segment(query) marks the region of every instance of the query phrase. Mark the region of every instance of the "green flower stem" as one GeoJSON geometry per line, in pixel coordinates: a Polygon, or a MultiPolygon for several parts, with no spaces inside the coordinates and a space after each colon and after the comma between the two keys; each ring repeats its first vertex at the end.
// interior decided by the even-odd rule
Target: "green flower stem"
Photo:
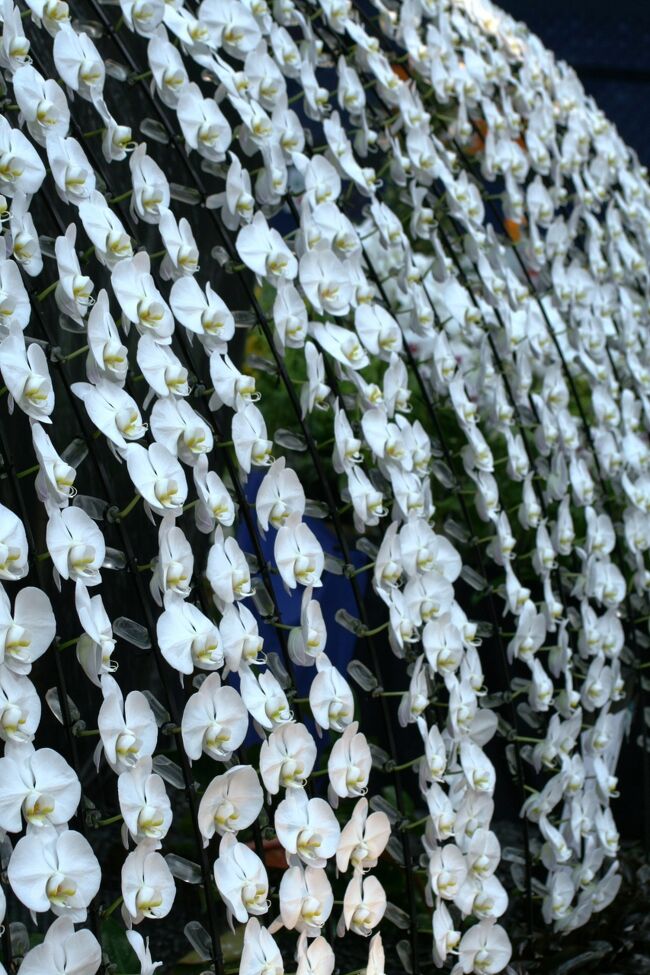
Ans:
{"type": "Polygon", "coordinates": [[[412,767],[421,761],[425,756],[418,756],[410,761],[399,765],[393,766],[391,769],[392,772],[400,772],[412,767]]]}
{"type": "Polygon", "coordinates": [[[111,198],[109,202],[112,204],[123,202],[130,198],[134,190],[130,189],[115,197],[111,198]]]}
{"type": "Polygon", "coordinates": [[[409,830],[417,828],[423,825],[427,822],[430,817],[427,815],[418,820],[408,823],[402,827],[405,830],[409,830]]]}
{"type": "Polygon", "coordinates": [[[45,300],[46,297],[53,292],[56,288],[58,283],[58,279],[53,282],[37,295],[36,299],[39,303],[45,300]]]}
{"type": "Polygon", "coordinates": [[[88,352],[89,346],[85,345],[63,357],[62,362],[67,362],[72,360],[88,352]]]}
{"type": "Polygon", "coordinates": [[[114,824],[123,820],[123,816],[120,814],[116,814],[116,815],[105,819],[99,820],[96,825],[99,827],[108,826],[114,824]]]}
{"type": "Polygon", "coordinates": [[[358,635],[363,638],[370,637],[374,636],[389,628],[389,621],[386,622],[377,627],[373,629],[364,629],[360,631],[358,635]]]}
{"type": "Polygon", "coordinates": [[[16,476],[19,480],[23,478],[39,471],[40,469],[40,465],[36,464],[22,471],[17,473],[16,476]]]}
{"type": "Polygon", "coordinates": [[[75,637],[64,642],[56,644],[57,649],[61,651],[70,647],[76,644],[81,637],[75,637]]]}
{"type": "Polygon", "coordinates": [[[126,507],[119,511],[116,517],[116,520],[124,520],[131,512],[137,505],[141,498],[140,494],[136,494],[126,507]]]}
{"type": "Polygon", "coordinates": [[[115,899],[115,901],[102,913],[105,920],[121,905],[123,901],[123,897],[121,895],[115,899]]]}

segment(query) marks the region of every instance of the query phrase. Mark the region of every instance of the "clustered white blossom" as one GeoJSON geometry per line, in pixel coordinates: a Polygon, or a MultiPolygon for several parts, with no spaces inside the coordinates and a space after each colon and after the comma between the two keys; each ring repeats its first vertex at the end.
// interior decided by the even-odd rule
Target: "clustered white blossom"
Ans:
{"type": "MultiPolygon", "coordinates": [[[[148,626],[159,662],[187,692],[173,730],[187,777],[192,762],[210,762],[210,782],[197,798],[194,826],[207,854],[206,897],[214,881],[230,925],[245,925],[240,975],[332,975],[338,935],[369,937],[368,974],[384,975],[380,925],[389,905],[378,871],[391,836],[426,874],[434,962],[460,975],[500,973],[512,954],[502,919],[509,899],[498,873],[502,850],[492,825],[497,783],[490,742],[505,733],[519,786],[531,781],[521,813],[540,828],[532,851],[543,886],[543,919],[560,932],[576,928],[610,903],[619,888],[618,835],[610,804],[617,794],[616,763],[626,727],[624,662],[632,658],[623,621],[642,616],[650,584],[645,552],[650,546],[650,363],[646,342],[650,198],[644,171],[567,67],[485,0],[374,0],[372,19],[348,0],[120,0],[121,32],[139,35],[152,104],[178,127],[169,133],[216,193],[177,185],[123,118],[129,70],[103,57],[100,30],[74,20],[65,0],[3,1],[0,66],[15,107],[0,117],[0,371],[5,385],[2,426],[26,419],[33,447],[35,484],[47,527],[34,539],[31,512],[11,507],[0,506],[0,825],[13,846],[6,873],[12,894],[33,914],[55,914],[44,940],[25,955],[20,975],[95,974],[102,963],[102,948],[85,921],[101,886],[101,865],[81,825],[79,771],[39,736],[42,702],[29,675],[44,653],[60,653],[49,575],[77,615],[77,664],[103,697],[95,722],[87,712],[72,732],[97,729],[95,763],[112,771],[122,827],[121,918],[144,975],[158,967],[136,925],[168,916],[178,892],[167,836],[173,829],[172,804],[157,753],[164,724],[148,687],[132,690],[115,675],[124,631],[107,612],[110,573],[128,560],[104,541],[104,526],[125,523],[138,501],[157,531],[158,550],[150,565],[148,626]],[[317,538],[304,486],[282,444],[250,369],[241,372],[233,339],[252,314],[229,309],[214,281],[229,271],[252,278],[251,301],[272,295],[260,319],[296,414],[296,431],[329,475],[328,516],[337,524],[348,510],[372,564],[343,566],[344,576],[367,570],[384,615],[377,630],[343,610],[335,623],[374,641],[376,672],[352,667],[368,696],[382,697],[381,676],[397,665],[407,687],[385,703],[398,730],[413,724],[421,737],[421,755],[400,767],[399,748],[383,769],[427,816],[419,833],[372,794],[373,754],[352,688],[335,664],[323,611],[332,573],[342,571],[317,538]],[[136,494],[108,515],[76,492],[86,453],[66,450],[56,404],[70,390],[67,408],[83,419],[136,494]],[[267,653],[258,610],[272,570],[301,611],[286,640],[286,667],[313,675],[304,706],[267,653]],[[236,532],[253,469],[264,468],[246,529],[272,541],[273,558],[264,569],[250,559],[236,532]],[[261,847],[248,838],[264,807],[287,864],[274,897],[261,847]],[[508,692],[490,693],[483,676],[482,639],[507,673],[508,692]],[[196,202],[233,248],[201,253],[196,202]],[[51,247],[38,227],[41,199],[65,217],[51,247]],[[241,760],[240,750],[252,728],[262,741],[257,767],[241,760]],[[494,611],[491,620],[474,620],[467,594],[476,589],[494,611]],[[309,431],[315,415],[331,417],[327,451],[309,431]],[[63,356],[58,329],[84,337],[85,347],[63,356]],[[273,934],[294,931],[295,961],[283,958],[273,934]],[[107,168],[128,184],[124,194],[106,195],[107,168]],[[281,365],[297,354],[305,378],[296,382],[281,365]],[[207,560],[190,541],[193,526],[209,540],[207,560]],[[81,105],[98,129],[85,134],[75,119],[81,105]],[[202,358],[213,387],[199,390],[195,373],[202,358]],[[49,287],[35,296],[28,278],[42,274],[49,287]],[[192,598],[202,577],[212,598],[192,598]],[[14,585],[31,574],[41,587],[14,585]]],[[[91,2],[93,13],[116,38],[116,18],[91,2]]]]}

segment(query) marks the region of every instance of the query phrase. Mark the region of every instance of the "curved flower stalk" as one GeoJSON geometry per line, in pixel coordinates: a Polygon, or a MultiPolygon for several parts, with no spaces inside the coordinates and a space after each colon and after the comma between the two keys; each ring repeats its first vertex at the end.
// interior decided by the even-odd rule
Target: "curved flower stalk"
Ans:
{"type": "MultiPolygon", "coordinates": [[[[21,965],[27,971],[99,968],[96,907],[120,918],[144,974],[160,965],[133,926],[162,919],[176,916],[181,885],[200,883],[201,955],[222,975],[225,924],[245,925],[240,973],[332,973],[340,938],[359,943],[370,975],[384,975],[382,931],[393,920],[409,929],[398,957],[414,975],[430,960],[457,973],[498,973],[511,959],[501,844],[493,823],[504,745],[521,798],[526,897],[543,884],[541,922],[567,933],[606,907],[619,890],[616,769],[648,608],[648,381],[645,337],[649,192],[644,171],[566,67],[487,2],[373,4],[285,2],[120,3],[122,20],[92,0],[78,22],[59,0],[29,4],[31,22],[6,0],[0,66],[20,113],[0,120],[2,370],[7,418],[0,436],[13,505],[0,508],[0,576],[3,581],[0,672],[1,826],[17,838],[8,866],[9,920],[17,899],[31,911],[61,915],[21,965]],[[118,876],[103,878],[121,897],[106,906],[89,824],[119,828],[125,851],[118,876]],[[60,756],[41,725],[42,697],[67,730],[60,756]],[[431,935],[420,930],[415,870],[431,917],[431,935]],[[175,853],[189,821],[197,863],[175,853]],[[350,663],[345,677],[347,629],[365,656],[350,663]],[[403,729],[419,744],[407,757],[400,753],[403,729]],[[527,823],[538,829],[539,860],[534,864],[527,823]],[[93,744],[102,787],[88,779],[93,744]],[[22,487],[34,475],[35,517],[22,487]],[[35,294],[24,282],[42,270],[44,287],[35,294]],[[288,868],[277,878],[274,848],[288,868]]],[[[5,921],[4,962],[12,968],[11,930],[5,921]]]]}

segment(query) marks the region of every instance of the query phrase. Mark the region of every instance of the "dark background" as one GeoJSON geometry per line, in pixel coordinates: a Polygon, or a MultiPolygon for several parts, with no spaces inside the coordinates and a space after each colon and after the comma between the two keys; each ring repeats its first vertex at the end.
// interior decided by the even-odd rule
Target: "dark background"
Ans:
{"type": "Polygon", "coordinates": [[[524,21],[556,55],[574,67],[586,89],[617,127],[623,139],[636,150],[643,164],[650,165],[650,4],[644,0],[531,0],[501,0],[500,6],[518,20],[524,21]]]}

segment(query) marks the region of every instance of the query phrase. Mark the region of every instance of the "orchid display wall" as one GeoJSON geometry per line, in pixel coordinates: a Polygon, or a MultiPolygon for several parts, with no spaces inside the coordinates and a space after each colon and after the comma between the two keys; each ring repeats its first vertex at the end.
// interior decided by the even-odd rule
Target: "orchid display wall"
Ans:
{"type": "Polygon", "coordinates": [[[496,973],[534,958],[537,937],[561,939],[612,904],[621,883],[615,801],[620,750],[635,754],[628,804],[650,786],[645,725],[650,526],[650,359],[647,348],[650,193],[644,170],[567,66],[486,0],[168,0],[5,0],[2,5],[0,155],[0,739],[1,972],[16,975],[150,975],[154,970],[249,975],[496,973]]]}

